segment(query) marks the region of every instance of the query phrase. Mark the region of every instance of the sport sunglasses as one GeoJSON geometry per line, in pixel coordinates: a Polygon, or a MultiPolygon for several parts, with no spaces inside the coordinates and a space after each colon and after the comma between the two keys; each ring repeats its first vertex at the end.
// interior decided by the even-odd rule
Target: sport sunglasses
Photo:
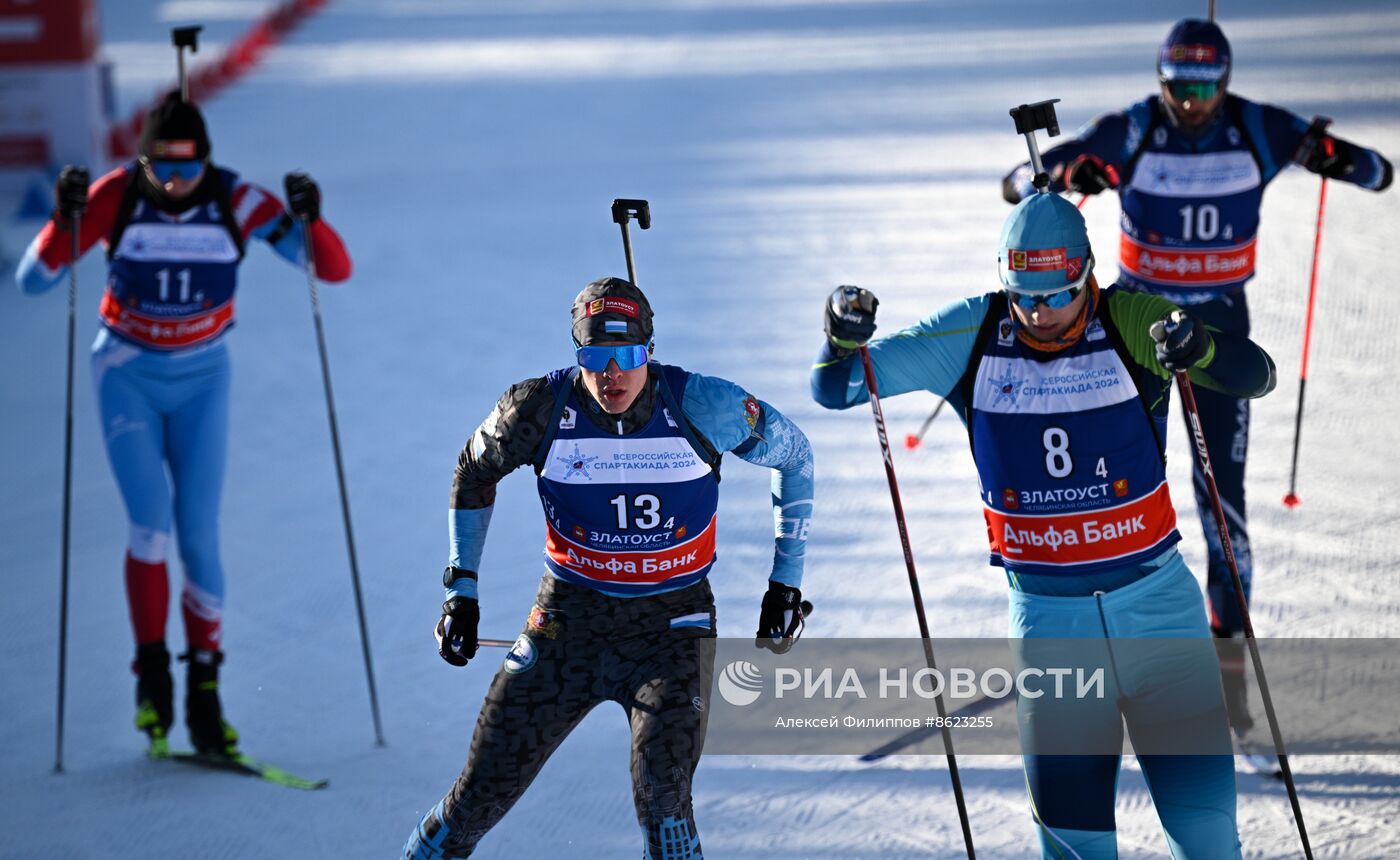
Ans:
{"type": "Polygon", "coordinates": [[[1207,101],[1215,97],[1221,91],[1219,82],[1211,81],[1171,80],[1163,82],[1167,88],[1172,98],[1178,101],[1193,100],[1207,101]]]}
{"type": "Polygon", "coordinates": [[[165,183],[177,178],[188,180],[195,178],[204,167],[204,162],[200,160],[177,160],[155,159],[144,162],[159,182],[165,183]]]}
{"type": "Polygon", "coordinates": [[[580,346],[576,348],[576,356],[579,366],[594,372],[604,371],[611,361],[615,361],[622,371],[630,370],[646,365],[649,359],[650,351],[648,345],[633,344],[610,346],[580,346]]]}
{"type": "Polygon", "coordinates": [[[1044,304],[1052,309],[1061,309],[1072,303],[1077,298],[1083,287],[1074,287],[1069,289],[1047,294],[1026,294],[1007,291],[1011,300],[1025,311],[1032,312],[1040,304],[1044,304]]]}

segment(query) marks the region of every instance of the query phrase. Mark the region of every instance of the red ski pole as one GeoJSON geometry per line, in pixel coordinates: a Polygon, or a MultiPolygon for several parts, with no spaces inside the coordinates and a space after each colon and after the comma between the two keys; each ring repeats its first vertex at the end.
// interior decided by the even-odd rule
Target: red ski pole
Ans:
{"type": "MultiPolygon", "coordinates": [[[[1302,349],[1298,398],[1295,419],[1295,430],[1289,488],[1283,500],[1285,507],[1295,508],[1301,501],[1296,492],[1297,471],[1307,372],[1314,313],[1318,266],[1323,225],[1327,183],[1325,175],[1321,180],[1306,316],[1302,349]]],[[[1326,139],[1323,144],[1330,149],[1331,141],[1326,139]]]]}
{"type": "MultiPolygon", "coordinates": [[[[896,520],[927,664],[936,673],[937,669],[929,630],[901,499],[872,363],[867,346],[861,345],[859,352],[864,370],[866,386],[877,430],[896,520]]],[[[935,704],[945,750],[968,860],[975,860],[975,850],[964,796],[942,694],[935,696],[935,704]]]]}

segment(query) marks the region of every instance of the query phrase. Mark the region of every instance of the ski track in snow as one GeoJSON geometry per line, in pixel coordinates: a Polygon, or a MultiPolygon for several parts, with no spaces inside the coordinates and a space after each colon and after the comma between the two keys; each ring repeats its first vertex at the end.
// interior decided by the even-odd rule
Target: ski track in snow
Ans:
{"type": "MultiPolygon", "coordinates": [[[[454,671],[433,653],[449,479],[460,445],[508,384],[568,362],[567,303],[587,280],[624,269],[607,206],[612,197],[649,197],[656,225],[633,233],[639,278],[657,307],[659,358],[737,380],[803,425],[817,451],[819,492],[805,591],[820,606],[808,636],[917,635],[869,412],[827,413],[809,401],[807,371],[820,339],[820,301],[836,283],[861,283],[880,295],[882,331],[913,321],[951,299],[993,288],[1001,174],[1026,154],[1004,111],[1017,103],[1058,96],[1065,131],[1151,92],[1153,55],[1181,4],[1141,3],[1106,22],[1100,4],[970,4],[815,0],[562,3],[452,4],[344,0],[314,18],[256,72],[206,108],[218,158],[270,189],[287,169],[308,168],[324,187],[326,216],[348,240],[357,276],[321,292],[388,748],[374,749],[304,278],[264,249],[251,250],[242,270],[222,537],[228,584],[225,702],[251,753],[332,785],[312,793],[144,761],[132,726],[129,636],[120,566],[127,530],[96,427],[87,364],[77,367],[67,775],[51,776],[62,428],[64,288],[37,300],[1,289],[0,568],[10,599],[1,604],[0,857],[389,857],[458,772],[497,652],[454,671]]],[[[1400,631],[1394,559],[1400,527],[1400,415],[1388,397],[1400,344],[1391,333],[1398,196],[1330,187],[1300,473],[1301,508],[1283,510],[1318,181],[1295,169],[1267,192],[1252,299],[1256,338],[1279,363],[1279,390],[1255,404],[1249,485],[1260,635],[1393,637],[1400,631]]],[[[958,858],[962,841],[941,752],[865,765],[850,757],[707,757],[696,776],[697,817],[709,855],[730,858],[958,858]]],[[[1235,91],[1334,120],[1336,133],[1400,157],[1400,16],[1385,4],[1236,3],[1221,10],[1236,51],[1235,91]]],[[[935,635],[1004,635],[1005,582],[986,562],[973,473],[961,427],[942,415],[918,451],[894,453],[935,635]]],[[[584,722],[476,856],[637,856],[624,721],[608,703],[584,722]]],[[[1400,760],[1392,756],[1304,756],[1293,761],[1317,857],[1382,858],[1400,855],[1400,760]]],[[[105,2],[102,10],[122,118],[173,71],[163,28],[204,14],[208,53],[234,39],[266,2],[105,2]]],[[[716,586],[722,634],[744,634],[753,622],[772,550],[766,472],[727,461],[716,586]]],[[[529,608],[539,571],[539,511],[528,476],[503,483],[482,570],[483,635],[512,639],[529,608]]],[[[980,857],[1025,858],[1034,837],[1015,756],[959,759],[980,857]]],[[[1240,776],[1240,828],[1247,858],[1299,854],[1282,784],[1240,776]]],[[[1168,856],[1140,771],[1127,760],[1118,799],[1121,856],[1168,856]]],[[[1204,545],[1191,502],[1188,447],[1174,416],[1169,461],[1189,564],[1202,573],[1204,545]]],[[[1105,274],[1110,278],[1118,206],[1105,197],[1084,207],[1105,274]]],[[[80,269],[79,345],[91,343],[103,264],[94,254],[80,269]]],[[[915,394],[885,402],[892,440],[918,428],[935,399],[915,394]]]]}

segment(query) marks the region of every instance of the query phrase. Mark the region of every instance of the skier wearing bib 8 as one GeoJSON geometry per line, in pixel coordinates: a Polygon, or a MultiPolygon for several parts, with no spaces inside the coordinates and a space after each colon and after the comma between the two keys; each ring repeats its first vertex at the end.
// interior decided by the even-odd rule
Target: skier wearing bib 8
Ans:
{"type": "MultiPolygon", "coordinates": [[[[1274,387],[1271,359],[1246,338],[1213,329],[1161,297],[1098,286],[1084,219],[1072,204],[1056,194],[1037,194],[1018,205],[1003,227],[998,263],[1004,290],[952,303],[916,324],[867,345],[881,398],[923,389],[948,399],[968,429],[990,546],[990,562],[1004,569],[1010,591],[1010,631],[1021,659],[1034,663],[1069,638],[1118,656],[1107,695],[1097,700],[1018,699],[1025,774],[1044,857],[1116,858],[1114,805],[1119,757],[1125,723],[1134,739],[1190,734],[1190,755],[1138,754],[1174,857],[1238,857],[1233,762],[1216,661],[1200,590],[1175,547],[1180,538],[1166,480],[1163,442],[1172,374],[1183,369],[1197,385],[1239,397],[1260,397],[1274,387]],[[1164,666],[1128,659],[1132,641],[1176,640],[1179,658],[1164,666]],[[1043,754],[1081,741],[1094,749],[1086,754],[1043,754]]],[[[868,401],[864,370],[856,355],[874,333],[877,301],[868,290],[842,286],[826,302],[826,338],[811,377],[813,397],[825,407],[843,409],[868,401]]]]}
{"type": "MultiPolygon", "coordinates": [[[[1257,103],[1227,91],[1233,65],[1231,46],[1215,22],[1187,19],[1176,23],[1160,48],[1157,68],[1161,92],[1120,111],[1099,116],[1080,131],[1078,138],[1049,149],[1042,157],[1053,191],[1073,190],[1090,196],[1113,188],[1121,200],[1118,286],[1165,297],[1220,331],[1248,337],[1251,328],[1245,286],[1255,274],[1255,251],[1264,187],[1293,163],[1323,177],[1379,192],[1390,187],[1393,165],[1377,152],[1326,133],[1323,122],[1312,123],[1277,106],[1257,103]]],[[[1248,532],[1244,481],[1251,415],[1248,399],[1207,389],[1197,391],[1198,408],[1241,579],[1249,599],[1253,569],[1248,532]]],[[[1207,578],[1213,634],[1232,640],[1222,674],[1232,727],[1243,738],[1254,724],[1247,708],[1242,620],[1200,465],[1193,465],[1195,498],[1210,557],[1207,578]]],[[[1033,193],[1031,167],[1023,163],[1003,179],[1003,195],[1013,204],[1033,193]]]]}

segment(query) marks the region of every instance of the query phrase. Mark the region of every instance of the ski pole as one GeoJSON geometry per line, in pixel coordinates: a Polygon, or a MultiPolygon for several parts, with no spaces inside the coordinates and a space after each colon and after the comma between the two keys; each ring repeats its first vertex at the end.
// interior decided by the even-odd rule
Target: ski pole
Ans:
{"type": "MultiPolygon", "coordinates": [[[[928,666],[936,675],[937,667],[902,504],[872,363],[867,346],[862,345],[859,351],[865,375],[865,380],[882,454],[925,655],[928,666]]],[[[968,860],[975,860],[975,849],[946,711],[941,691],[934,699],[938,717],[968,860]]]]}
{"type": "MultiPolygon", "coordinates": [[[[1295,429],[1290,476],[1289,489],[1283,500],[1285,507],[1295,508],[1301,501],[1296,492],[1297,471],[1309,355],[1315,304],[1318,265],[1323,225],[1327,184],[1327,176],[1322,176],[1321,181],[1313,251],[1301,361],[1298,399],[1295,416],[1295,429]]],[[[1310,138],[1314,147],[1330,121],[1324,117],[1316,117],[1304,139],[1306,147],[1310,138]]],[[[1322,137],[1321,144],[1330,148],[1332,142],[1322,137]]]]}
{"type": "Polygon", "coordinates": [[[316,279],[314,250],[311,234],[311,224],[305,216],[298,215],[298,220],[301,228],[306,262],[307,279],[314,319],[330,430],[332,442],[357,615],[377,746],[385,746],[383,736],[372,662],[370,645],[354,541],[352,523],[338,430],[337,414],[335,408],[316,279]]]}
{"type": "Polygon", "coordinates": [[[648,201],[641,199],[615,199],[612,204],[611,211],[614,222],[620,225],[629,280],[636,287],[637,283],[629,232],[629,216],[635,216],[640,229],[649,229],[651,222],[648,201]]]}
{"type": "Polygon", "coordinates": [[[1231,576],[1236,599],[1242,618],[1245,635],[1268,721],[1277,757],[1287,790],[1306,859],[1311,860],[1312,853],[1297,792],[1277,717],[1269,690],[1251,619],[1247,600],[1230,539],[1228,526],[1224,514],[1192,388],[1187,372],[1179,371],[1174,374],[1191,429],[1196,454],[1208,491],[1218,535],[1231,576]]]}
{"type": "Polygon", "coordinates": [[[69,284],[67,304],[67,351],[66,396],[64,438],[63,505],[61,535],[61,581],[59,635],[56,741],[54,774],[63,774],[63,752],[65,713],[66,671],[66,652],[70,559],[71,493],[73,452],[72,448],[74,401],[75,327],[75,311],[77,287],[77,268],[80,251],[81,210],[70,214],[72,260],[69,269],[69,284]]]}
{"type": "Polygon", "coordinates": [[[934,410],[924,422],[917,434],[907,434],[905,440],[905,445],[906,449],[911,450],[918,448],[921,443],[924,436],[929,429],[931,425],[946,404],[946,399],[940,399],[934,410]]]}

